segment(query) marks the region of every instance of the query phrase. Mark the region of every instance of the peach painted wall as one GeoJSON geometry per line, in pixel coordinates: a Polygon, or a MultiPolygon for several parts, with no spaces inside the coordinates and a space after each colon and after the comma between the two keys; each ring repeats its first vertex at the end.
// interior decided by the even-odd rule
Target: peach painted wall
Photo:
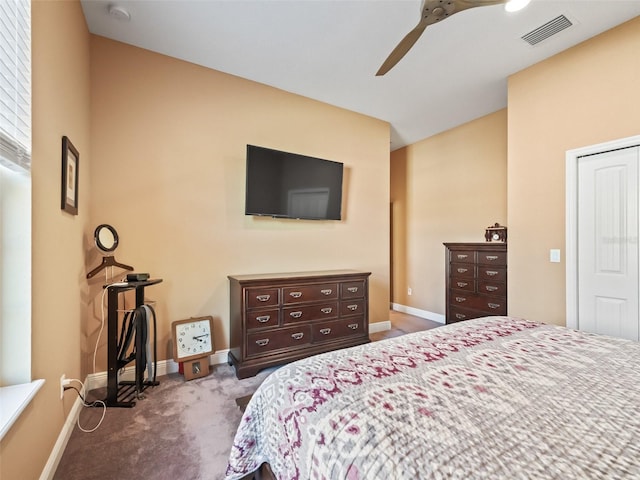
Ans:
{"type": "Polygon", "coordinates": [[[82,321],[85,317],[87,285],[84,276],[84,259],[83,236],[88,227],[91,167],[89,125],[90,92],[89,73],[89,35],[79,2],[33,1],[32,6],[32,123],[32,377],[45,379],[45,384],[0,443],[0,479],[39,479],[76,396],[67,391],[63,402],[59,397],[59,380],[62,373],[71,378],[81,378],[82,321]],[[67,135],[80,153],[79,184],[79,213],[76,217],[63,212],[60,207],[61,185],[61,137],[67,135]]]}
{"type": "MultiPolygon", "coordinates": [[[[115,253],[117,260],[165,281],[146,290],[149,299],[157,301],[159,327],[160,359],[170,358],[170,322],[194,316],[213,315],[216,349],[228,348],[229,292],[227,275],[351,268],[370,271],[370,322],[388,321],[389,277],[389,127],[387,123],[260,84],[99,37],[91,37],[92,107],[91,111],[92,167],[92,224],[110,223],[119,231],[120,245],[115,253]],[[247,143],[343,162],[346,168],[342,221],[301,221],[244,216],[245,156],[247,143]]],[[[90,282],[93,303],[86,326],[85,366],[91,374],[91,357],[100,323],[99,297],[104,275],[90,282]]],[[[86,241],[88,270],[100,261],[88,235],[86,241]]],[[[105,338],[101,338],[96,371],[105,371],[106,365],[105,338]]]]}
{"type": "Polygon", "coordinates": [[[508,83],[509,127],[508,194],[509,253],[508,302],[510,314],[565,326],[565,154],[567,150],[640,134],[640,16],[622,25],[512,76],[508,83]],[[558,247],[562,252],[562,263],[549,263],[549,251],[558,247]]]}
{"type": "Polygon", "coordinates": [[[442,242],[484,242],[485,227],[498,222],[504,226],[507,217],[506,192],[507,164],[507,111],[499,111],[393,152],[391,156],[391,197],[393,208],[393,302],[398,304],[441,315],[445,315],[445,248],[442,242]],[[406,294],[410,286],[413,295],[406,294]]]}

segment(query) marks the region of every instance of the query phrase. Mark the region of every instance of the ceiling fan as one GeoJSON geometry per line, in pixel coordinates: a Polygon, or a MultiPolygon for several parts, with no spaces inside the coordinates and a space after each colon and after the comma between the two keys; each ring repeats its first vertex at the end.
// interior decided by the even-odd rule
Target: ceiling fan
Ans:
{"type": "Polygon", "coordinates": [[[376,76],[381,76],[385,74],[399,62],[412,47],[420,37],[426,28],[428,26],[441,21],[456,13],[470,8],[500,4],[511,3],[525,4],[529,1],[515,0],[424,0],[420,21],[399,43],[384,62],[376,74],[376,76]]]}

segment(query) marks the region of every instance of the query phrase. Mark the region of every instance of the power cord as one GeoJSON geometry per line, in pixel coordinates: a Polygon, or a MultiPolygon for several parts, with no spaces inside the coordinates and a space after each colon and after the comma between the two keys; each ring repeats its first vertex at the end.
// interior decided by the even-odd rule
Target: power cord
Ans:
{"type": "MultiPolygon", "coordinates": [[[[98,429],[102,423],[105,417],[107,408],[105,402],[101,400],[97,400],[90,404],[86,402],[86,400],[81,391],[72,385],[64,386],[63,390],[72,389],[76,391],[83,404],[83,407],[88,408],[98,407],[96,406],[102,405],[103,409],[102,415],[98,423],[95,427],[91,429],[87,429],[83,428],[80,424],[80,417],[78,414],[77,424],[78,428],[83,432],[87,433],[91,433],[98,429]]],[[[86,389],[83,382],[77,379],[69,379],[68,382],[78,382],[82,386],[82,390],[86,389]]]]}
{"type": "Polygon", "coordinates": [[[104,286],[103,291],[101,297],[101,324],[99,332],[96,341],[93,354],[93,373],[96,374],[96,361],[97,351],[100,339],[104,328],[105,322],[105,311],[104,302],[107,291],[109,286],[113,285],[121,282],[113,282],[104,286]]]}
{"type": "Polygon", "coordinates": [[[104,327],[105,322],[104,313],[104,301],[105,295],[108,289],[104,287],[101,299],[101,324],[99,332],[97,337],[93,354],[93,373],[96,374],[96,361],[97,351],[99,343],[104,327]]]}

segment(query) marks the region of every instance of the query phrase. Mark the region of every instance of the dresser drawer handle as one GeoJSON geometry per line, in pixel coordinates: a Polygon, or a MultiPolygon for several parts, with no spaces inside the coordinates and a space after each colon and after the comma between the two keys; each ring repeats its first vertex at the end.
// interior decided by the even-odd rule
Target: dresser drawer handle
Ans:
{"type": "Polygon", "coordinates": [[[468,269],[466,268],[458,268],[457,271],[459,273],[464,273],[468,271],[468,269]]]}
{"type": "Polygon", "coordinates": [[[326,296],[331,295],[332,293],[332,289],[324,289],[320,291],[322,292],[321,293],[325,295],[326,296]]]}
{"type": "Polygon", "coordinates": [[[501,305],[500,304],[492,303],[488,303],[488,307],[492,309],[496,309],[501,307],[501,305]]]}
{"type": "Polygon", "coordinates": [[[457,254],[457,258],[460,259],[464,259],[468,258],[468,255],[466,254],[457,254]]]}
{"type": "Polygon", "coordinates": [[[296,333],[294,333],[290,336],[295,340],[299,340],[303,338],[304,337],[304,333],[300,332],[296,333]]]}
{"type": "Polygon", "coordinates": [[[265,346],[269,343],[269,339],[268,338],[266,339],[260,339],[255,342],[258,346],[265,346]]]}
{"type": "Polygon", "coordinates": [[[466,301],[466,298],[464,297],[455,297],[456,302],[461,303],[466,301]]]}
{"type": "Polygon", "coordinates": [[[265,302],[269,300],[271,296],[272,295],[267,294],[265,295],[260,295],[256,296],[256,299],[261,302],[265,302]]]}
{"type": "Polygon", "coordinates": [[[348,324],[348,328],[353,329],[351,330],[355,330],[358,329],[359,325],[356,323],[352,323],[354,324],[348,324]]]}
{"type": "Polygon", "coordinates": [[[466,282],[457,282],[457,286],[462,288],[463,287],[467,286],[469,284],[466,282]]]}
{"type": "Polygon", "coordinates": [[[485,289],[490,292],[491,292],[495,291],[499,289],[499,287],[493,286],[485,286],[485,289]]]}
{"type": "Polygon", "coordinates": [[[353,305],[348,305],[347,308],[348,309],[351,311],[356,311],[358,309],[358,305],[356,304],[351,304],[353,305]]]}
{"type": "Polygon", "coordinates": [[[499,272],[497,271],[486,271],[486,275],[491,276],[495,276],[499,274],[499,272]]]}
{"type": "Polygon", "coordinates": [[[320,329],[320,333],[324,335],[328,335],[331,331],[331,328],[322,328],[324,329],[320,329]]]}
{"type": "Polygon", "coordinates": [[[456,318],[461,320],[466,318],[466,315],[458,313],[456,314],[455,315],[456,318]]]}
{"type": "Polygon", "coordinates": [[[269,321],[270,319],[270,315],[263,315],[265,316],[260,316],[256,317],[256,320],[261,323],[265,323],[269,321]]]}
{"type": "Polygon", "coordinates": [[[302,292],[296,291],[292,292],[291,291],[289,295],[294,298],[300,298],[302,296],[302,292]]]}
{"type": "Polygon", "coordinates": [[[484,258],[486,258],[486,260],[493,261],[498,259],[499,257],[495,255],[488,255],[484,258]]]}
{"type": "Polygon", "coordinates": [[[330,314],[332,312],[332,308],[330,307],[326,307],[321,309],[321,312],[325,314],[330,314]]]}
{"type": "Polygon", "coordinates": [[[353,293],[357,293],[359,289],[358,287],[349,287],[347,288],[348,292],[353,293]]]}
{"type": "Polygon", "coordinates": [[[291,317],[296,319],[301,317],[303,313],[302,311],[293,311],[295,312],[291,312],[290,315],[291,317]]]}

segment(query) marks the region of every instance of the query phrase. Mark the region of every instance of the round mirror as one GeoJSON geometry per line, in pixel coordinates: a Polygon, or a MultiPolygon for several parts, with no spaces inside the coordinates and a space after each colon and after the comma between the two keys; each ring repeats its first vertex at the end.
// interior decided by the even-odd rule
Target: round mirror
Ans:
{"type": "Polygon", "coordinates": [[[96,245],[99,249],[105,252],[111,252],[115,250],[118,244],[119,239],[116,230],[111,226],[107,224],[100,224],[96,229],[94,233],[94,237],[96,245]]]}

